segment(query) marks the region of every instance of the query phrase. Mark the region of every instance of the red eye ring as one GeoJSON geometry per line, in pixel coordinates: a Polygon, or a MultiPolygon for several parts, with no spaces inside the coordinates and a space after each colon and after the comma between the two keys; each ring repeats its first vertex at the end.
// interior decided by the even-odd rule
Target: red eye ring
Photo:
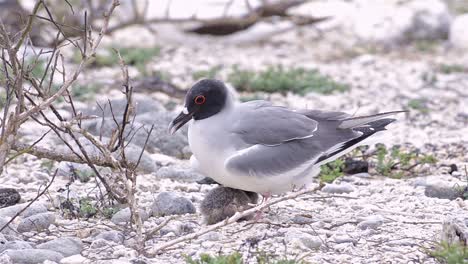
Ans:
{"type": "Polygon", "coordinates": [[[197,95],[199,96],[196,96],[194,100],[195,104],[200,105],[204,104],[206,100],[205,96],[201,95],[197,95]]]}

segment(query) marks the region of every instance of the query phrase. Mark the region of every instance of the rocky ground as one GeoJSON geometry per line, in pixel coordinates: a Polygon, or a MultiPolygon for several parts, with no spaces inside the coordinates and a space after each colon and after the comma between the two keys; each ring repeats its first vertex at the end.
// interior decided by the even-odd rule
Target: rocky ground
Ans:
{"type": "MultiPolygon", "coordinates": [[[[234,65],[253,70],[261,70],[271,65],[312,68],[348,86],[349,90],[328,95],[308,93],[303,96],[291,93],[253,94],[237,93],[238,98],[262,97],[288,107],[338,110],[359,114],[370,114],[383,111],[405,109],[411,110],[388,128],[387,145],[409,145],[437,159],[436,164],[427,164],[399,180],[383,176],[375,171],[343,176],[316,192],[272,206],[261,221],[236,223],[167,249],[158,256],[145,256],[136,250],[135,232],[129,227],[130,211],[123,206],[99,200],[101,191],[93,174],[86,166],[63,162],[54,162],[28,155],[19,156],[7,166],[0,179],[0,187],[17,189],[22,199],[6,190],[8,200],[0,196],[0,228],[18,212],[44,188],[54,170],[58,168],[58,174],[46,193],[0,234],[0,263],[98,263],[120,263],[184,263],[187,256],[196,259],[203,253],[213,254],[239,252],[248,263],[258,263],[260,255],[275,259],[301,260],[312,263],[439,263],[429,254],[443,238],[443,223],[448,219],[468,219],[468,202],[457,196],[456,191],[467,187],[468,116],[468,55],[442,36],[426,42],[410,39],[408,43],[395,35],[386,40],[350,33],[347,28],[332,25],[319,34],[316,29],[304,28],[276,35],[267,40],[248,42],[242,36],[222,41],[206,37],[186,36],[183,44],[174,32],[172,38],[155,36],[140,28],[124,30],[105,40],[105,46],[125,42],[128,46],[161,45],[160,54],[145,66],[149,71],[170,73],[172,83],[187,89],[195,80],[194,72],[218,67],[217,77],[225,80],[234,65]]],[[[206,228],[198,208],[205,194],[217,185],[196,183],[204,177],[190,170],[188,160],[191,151],[187,146],[186,129],[171,137],[166,130],[169,122],[181,109],[182,100],[157,92],[135,93],[136,109],[135,128],[145,126],[135,136],[127,150],[130,159],[137,159],[151,124],[155,127],[141,161],[137,192],[145,230],[151,230],[169,218],[174,218],[145,243],[147,250],[169,240],[206,228]]],[[[104,86],[94,97],[104,106],[110,97],[115,113],[123,112],[124,102],[118,85],[111,81],[120,78],[120,70],[117,66],[87,70],[79,81],[88,85],[93,80],[104,86]]],[[[84,122],[83,126],[95,135],[101,134],[101,124],[104,119],[102,137],[109,137],[113,124],[109,111],[103,114],[92,99],[75,103],[84,114],[104,117],[84,122]]],[[[48,129],[29,121],[22,128],[19,140],[32,143],[48,129]]],[[[63,150],[63,142],[52,136],[48,136],[38,146],[63,150]]],[[[63,103],[59,110],[66,116],[72,116],[69,107],[63,103]]],[[[135,78],[139,72],[131,67],[130,75],[135,78]]],[[[445,24],[444,13],[439,10],[437,14],[445,24]]],[[[450,18],[444,28],[450,31],[450,18]]]]}

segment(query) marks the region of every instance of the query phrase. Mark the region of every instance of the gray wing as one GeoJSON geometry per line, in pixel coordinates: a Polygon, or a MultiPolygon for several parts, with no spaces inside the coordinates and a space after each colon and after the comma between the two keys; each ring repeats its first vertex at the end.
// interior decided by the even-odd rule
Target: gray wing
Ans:
{"type": "Polygon", "coordinates": [[[245,143],[253,145],[258,144],[268,146],[275,146],[289,141],[311,137],[317,129],[317,121],[306,116],[301,113],[283,107],[270,105],[272,104],[268,102],[259,100],[243,103],[239,108],[239,118],[235,120],[231,132],[239,135],[245,143]]]}
{"type": "MultiPolygon", "coordinates": [[[[341,156],[348,149],[359,144],[361,141],[379,131],[385,130],[385,126],[394,121],[394,119],[382,118],[388,115],[378,114],[368,122],[370,116],[362,117],[364,126],[360,127],[346,128],[339,127],[345,122],[351,121],[350,116],[341,112],[332,112],[304,110],[296,112],[282,108],[276,108],[270,105],[258,103],[253,104],[259,112],[255,114],[244,112],[240,119],[244,119],[234,126],[241,139],[245,143],[245,148],[241,149],[228,158],[225,163],[227,169],[249,176],[271,176],[294,170],[300,175],[317,163],[341,156]]],[[[353,117],[353,120],[361,120],[360,117],[353,117]]]]}

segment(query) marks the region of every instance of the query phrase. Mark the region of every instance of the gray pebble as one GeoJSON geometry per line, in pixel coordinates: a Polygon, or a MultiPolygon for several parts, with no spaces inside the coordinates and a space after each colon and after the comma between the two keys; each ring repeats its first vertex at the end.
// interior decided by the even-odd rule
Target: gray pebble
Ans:
{"type": "Polygon", "coordinates": [[[96,239],[103,239],[109,241],[116,242],[114,243],[121,244],[124,240],[124,234],[121,232],[119,231],[112,230],[108,231],[104,231],[98,234],[95,238],[96,239]]]}
{"type": "Polygon", "coordinates": [[[91,249],[104,249],[109,246],[114,243],[113,242],[103,239],[97,239],[93,241],[90,246],[91,249]]]}
{"type": "Polygon", "coordinates": [[[13,264],[9,256],[5,254],[0,254],[0,263],[5,264],[13,264]]]}
{"type": "Polygon", "coordinates": [[[348,235],[344,234],[345,235],[338,234],[336,234],[332,236],[333,241],[339,244],[344,243],[355,243],[356,241],[356,240],[348,235]]]}
{"type": "Polygon", "coordinates": [[[181,197],[173,193],[165,192],[161,192],[156,198],[156,199],[151,206],[153,216],[179,215],[184,214],[191,214],[196,212],[195,207],[190,200],[184,197],[181,197]]]}
{"type": "Polygon", "coordinates": [[[0,208],[11,206],[16,204],[20,201],[21,197],[19,193],[16,189],[10,188],[0,188],[0,208]]]}
{"type": "Polygon", "coordinates": [[[10,250],[29,249],[33,248],[30,243],[23,241],[8,241],[4,242],[0,242],[0,253],[6,250],[10,249],[10,250]]]}
{"type": "Polygon", "coordinates": [[[363,230],[368,229],[375,229],[384,223],[384,217],[380,215],[371,215],[373,216],[369,216],[363,219],[360,220],[362,220],[358,225],[359,228],[363,230]]]}
{"type": "Polygon", "coordinates": [[[461,196],[459,191],[456,188],[448,186],[440,185],[428,185],[425,190],[425,194],[427,197],[443,199],[455,200],[457,198],[461,196]]]}
{"type": "Polygon", "coordinates": [[[319,248],[322,244],[322,240],[319,237],[315,236],[296,230],[292,229],[294,230],[287,231],[285,235],[286,241],[294,246],[298,247],[305,247],[311,249],[315,249],[319,248]]]}
{"type": "Polygon", "coordinates": [[[211,231],[201,236],[200,239],[204,241],[219,241],[221,238],[221,236],[219,232],[211,231]]]}
{"type": "MultiPolygon", "coordinates": [[[[28,203],[21,203],[23,204],[18,204],[4,208],[0,209],[0,217],[12,217],[14,216],[24,208],[24,207],[28,205],[28,203]]],[[[47,212],[47,207],[44,205],[40,203],[34,203],[30,206],[23,212],[21,214],[22,217],[26,217],[37,214],[47,212]]]]}
{"type": "MultiPolygon", "coordinates": [[[[16,233],[16,227],[14,223],[10,223],[0,234],[9,235],[15,235],[16,233]]],[[[6,218],[0,217],[0,229],[10,221],[6,218]]]]}
{"type": "Polygon", "coordinates": [[[173,180],[192,182],[201,180],[205,177],[204,176],[189,169],[185,169],[174,166],[168,166],[160,168],[156,173],[157,178],[162,178],[175,179],[173,180]]]}
{"type": "MultiPolygon", "coordinates": [[[[112,216],[111,221],[115,224],[123,224],[131,222],[131,213],[130,208],[127,207],[119,211],[112,216]]],[[[141,209],[140,210],[140,216],[142,221],[146,221],[149,217],[148,213],[145,211],[141,209]]]]}
{"type": "Polygon", "coordinates": [[[293,223],[298,224],[309,224],[315,222],[315,220],[314,220],[310,217],[302,215],[295,215],[291,220],[293,223]]]}
{"type": "Polygon", "coordinates": [[[47,260],[52,261],[59,262],[63,257],[63,255],[57,252],[51,250],[39,249],[20,249],[18,250],[8,250],[4,251],[4,254],[8,255],[13,263],[29,264],[33,264],[42,263],[47,260]]]}
{"type": "Polygon", "coordinates": [[[61,237],[56,239],[37,245],[37,247],[35,248],[42,249],[47,249],[55,251],[61,254],[65,257],[71,256],[76,254],[80,254],[83,248],[83,245],[80,239],[73,237],[61,237]]]}
{"type": "Polygon", "coordinates": [[[49,213],[42,213],[30,216],[30,217],[25,218],[18,224],[17,231],[22,233],[26,232],[37,231],[47,230],[51,224],[55,223],[55,214],[51,212],[47,212],[49,213]]]}
{"type": "Polygon", "coordinates": [[[340,184],[329,184],[325,185],[322,189],[323,192],[330,193],[334,193],[338,194],[345,193],[350,193],[354,191],[355,190],[353,186],[350,184],[346,183],[342,183],[340,184]]]}

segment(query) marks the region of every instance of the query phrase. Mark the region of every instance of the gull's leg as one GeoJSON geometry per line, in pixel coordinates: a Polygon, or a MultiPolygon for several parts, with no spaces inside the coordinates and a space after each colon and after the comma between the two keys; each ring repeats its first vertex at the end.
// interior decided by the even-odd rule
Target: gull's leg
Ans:
{"type": "Polygon", "coordinates": [[[261,194],[262,196],[262,200],[261,204],[264,203],[266,203],[271,197],[271,192],[267,191],[269,192],[266,192],[261,194]]]}
{"type": "MultiPolygon", "coordinates": [[[[254,221],[256,222],[262,219],[263,219],[264,215],[264,211],[262,210],[255,212],[254,221]]],[[[260,204],[266,203],[271,197],[271,192],[266,192],[261,194],[262,196],[262,200],[260,204]]]]}

